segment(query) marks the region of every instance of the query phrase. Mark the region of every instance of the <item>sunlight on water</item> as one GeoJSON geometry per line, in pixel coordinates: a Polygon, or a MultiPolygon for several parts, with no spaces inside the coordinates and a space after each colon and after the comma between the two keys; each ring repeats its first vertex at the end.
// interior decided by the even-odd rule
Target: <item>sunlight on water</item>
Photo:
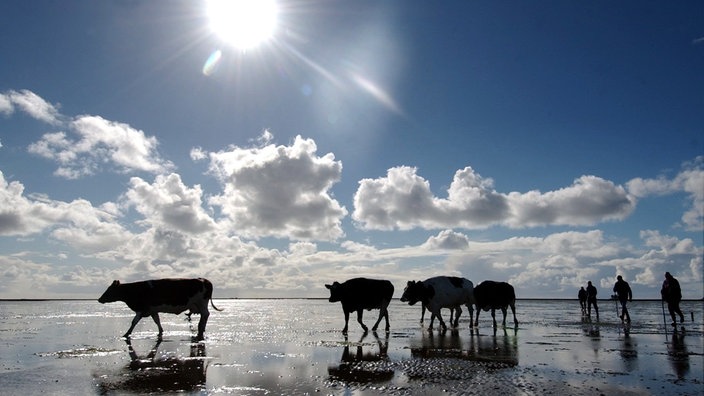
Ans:
{"type": "MultiPolygon", "coordinates": [[[[623,327],[610,301],[600,302],[601,322],[584,320],[575,301],[518,301],[519,328],[491,328],[491,314],[482,311],[479,328],[471,331],[466,311],[457,331],[430,332],[420,327],[420,309],[394,301],[390,306],[391,332],[364,334],[352,314],[349,336],[342,336],[343,314],[339,303],[332,304],[324,300],[216,300],[224,312],[211,312],[204,343],[194,341],[198,316],[191,323],[182,315],[161,314],[165,332],[161,341],[156,338],[156,326],[148,317],[139,323],[129,343],[121,338],[134,314],[122,303],[103,305],[90,301],[0,302],[0,335],[2,339],[0,382],[25,389],[28,393],[100,393],[269,394],[338,393],[363,394],[407,394],[463,391],[471,387],[497,393],[542,393],[593,394],[598,387],[600,393],[661,394],[663,389],[675,389],[677,394],[699,394],[704,383],[702,302],[683,302],[682,310],[698,319],[689,323],[675,334],[663,319],[661,303],[637,301],[631,304],[632,326],[623,327]]],[[[379,311],[364,311],[364,320],[367,325],[375,321],[379,311]]]]}

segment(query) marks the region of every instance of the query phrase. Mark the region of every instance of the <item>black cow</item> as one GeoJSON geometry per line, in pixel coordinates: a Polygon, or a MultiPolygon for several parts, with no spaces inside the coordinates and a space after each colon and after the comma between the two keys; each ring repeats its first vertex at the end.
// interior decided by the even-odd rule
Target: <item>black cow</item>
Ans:
{"type": "Polygon", "coordinates": [[[497,326],[495,318],[495,309],[500,308],[503,314],[503,326],[506,326],[507,307],[510,306],[514,319],[515,326],[519,326],[516,318],[515,309],[515,300],[516,300],[514,288],[509,283],[503,282],[498,282],[486,280],[474,288],[474,296],[477,309],[475,324],[478,327],[478,320],[481,310],[487,311],[491,309],[494,327],[497,326]]]}
{"type": "Polygon", "coordinates": [[[349,317],[350,312],[357,312],[357,319],[365,333],[369,330],[362,321],[363,314],[363,310],[380,309],[379,317],[371,330],[376,331],[381,320],[385,317],[386,323],[386,332],[390,330],[389,318],[387,308],[393,296],[394,288],[391,282],[387,280],[379,280],[363,278],[353,278],[342,283],[336,282],[324,286],[330,290],[330,294],[329,302],[341,302],[345,318],[345,326],[342,330],[343,334],[347,334],[349,317]]]}
{"type": "Polygon", "coordinates": [[[202,278],[195,279],[163,279],[121,284],[118,280],[114,281],[98,300],[101,303],[124,301],[136,314],[129,329],[123,336],[128,338],[139,321],[144,317],[151,316],[158,327],[160,338],[163,333],[158,312],[164,312],[178,314],[189,309],[188,315],[199,312],[200,318],[198,325],[198,339],[202,340],[209,314],[208,307],[208,300],[215,310],[222,311],[212,303],[213,286],[211,282],[202,278]]]}

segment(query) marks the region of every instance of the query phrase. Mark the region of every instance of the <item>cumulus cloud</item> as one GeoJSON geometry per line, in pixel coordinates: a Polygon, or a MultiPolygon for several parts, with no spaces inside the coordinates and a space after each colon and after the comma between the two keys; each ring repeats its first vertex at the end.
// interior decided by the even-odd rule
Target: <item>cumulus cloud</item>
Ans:
{"type": "Polygon", "coordinates": [[[501,225],[516,228],[550,225],[592,225],[603,221],[623,219],[631,213],[635,205],[635,199],[626,192],[624,188],[606,180],[593,176],[584,176],[576,180],[572,186],[545,193],[534,191],[523,193],[514,192],[507,194],[497,192],[493,186],[493,180],[483,178],[470,167],[457,171],[449,188],[447,199],[436,197],[431,191],[429,182],[416,174],[417,169],[410,167],[397,167],[387,170],[387,177],[362,180],[354,198],[355,209],[352,216],[362,228],[384,230],[422,228],[428,229],[441,228],[456,228],[479,229],[495,225],[501,225]]]}
{"type": "Polygon", "coordinates": [[[129,206],[134,206],[138,212],[144,216],[143,224],[148,222],[150,226],[167,230],[175,230],[194,234],[210,231],[215,228],[215,221],[203,210],[201,198],[203,194],[200,186],[196,185],[192,188],[186,187],[178,174],[173,173],[169,175],[158,175],[152,185],[137,177],[131,178],[129,190],[124,194],[126,199],[125,203],[129,206]]]}
{"type": "Polygon", "coordinates": [[[71,137],[65,132],[46,133],[39,141],[32,144],[28,147],[29,152],[55,161],[60,165],[55,174],[69,179],[73,179],[96,173],[107,163],[115,167],[118,172],[139,171],[154,173],[162,173],[174,168],[172,163],[160,158],[156,149],[158,144],[155,137],[147,137],[143,131],[135,129],[126,124],[107,120],[97,116],[81,116],[67,124],[72,133],[71,137]]]}
{"type": "Polygon", "coordinates": [[[443,230],[436,236],[432,236],[425,242],[424,246],[432,250],[438,249],[449,250],[463,250],[469,248],[469,240],[466,235],[449,230],[443,230]]]}
{"type": "Polygon", "coordinates": [[[51,124],[56,125],[60,123],[60,115],[57,107],[51,104],[29,90],[23,90],[17,91],[11,90],[0,95],[0,113],[7,115],[13,114],[16,108],[35,119],[51,124]]]}
{"type": "Polygon", "coordinates": [[[692,206],[684,213],[681,219],[683,227],[689,231],[700,231],[704,230],[704,156],[699,156],[692,161],[684,163],[682,169],[674,178],[670,179],[664,176],[652,179],[635,178],[628,182],[627,186],[630,193],[640,198],[656,195],[667,195],[682,192],[686,194],[692,206]]]}
{"type": "Polygon", "coordinates": [[[58,205],[52,202],[30,199],[24,196],[24,186],[18,181],[7,182],[2,171],[0,171],[0,235],[9,236],[24,236],[40,232],[62,218],[62,211],[57,208],[58,205]]]}
{"type": "Polygon", "coordinates": [[[313,140],[297,136],[290,146],[278,146],[271,144],[262,147],[248,148],[233,147],[226,151],[210,153],[210,173],[216,176],[223,185],[223,193],[210,198],[209,203],[221,208],[222,212],[231,219],[233,227],[239,235],[255,238],[268,236],[297,239],[336,240],[344,235],[341,226],[342,219],[348,211],[331,196],[330,189],[341,177],[342,166],[331,153],[321,157],[316,154],[317,148],[313,140]]]}
{"type": "Polygon", "coordinates": [[[51,236],[85,252],[91,252],[103,250],[124,242],[129,238],[127,231],[117,223],[114,213],[95,207],[86,200],[78,199],[71,202],[56,201],[40,195],[34,195],[28,198],[24,194],[24,186],[20,183],[15,181],[8,183],[0,170],[0,235],[9,236],[25,236],[42,232],[49,230],[51,236]]]}

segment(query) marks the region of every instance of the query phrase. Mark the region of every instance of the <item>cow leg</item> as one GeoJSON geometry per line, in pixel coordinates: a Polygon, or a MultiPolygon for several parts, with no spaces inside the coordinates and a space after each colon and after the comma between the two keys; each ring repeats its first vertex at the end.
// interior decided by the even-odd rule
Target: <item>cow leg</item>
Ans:
{"type": "MultiPolygon", "coordinates": [[[[476,312],[476,318],[474,324],[474,325],[478,327],[478,321],[481,310],[479,307],[476,312]]],[[[471,317],[470,320],[471,322],[471,317]]]]}
{"type": "Polygon", "coordinates": [[[160,319],[157,311],[151,315],[151,316],[154,321],[157,325],[159,331],[158,336],[161,337],[163,333],[163,329],[160,323],[160,319]]]}
{"type": "MultiPolygon", "coordinates": [[[[441,315],[441,309],[438,309],[437,312],[433,313],[438,319],[442,330],[447,330],[447,327],[441,315]]],[[[431,318],[431,322],[432,324],[432,320],[431,318]]]]}
{"type": "Polygon", "coordinates": [[[380,307],[380,311],[379,316],[375,324],[372,329],[372,331],[376,331],[380,322],[382,318],[385,318],[386,322],[386,326],[385,330],[388,332],[390,329],[389,319],[388,314],[388,302],[382,303],[382,306],[380,307]]]}
{"type": "Polygon", "coordinates": [[[364,324],[362,320],[363,316],[363,309],[359,309],[357,312],[357,320],[363,329],[365,333],[369,330],[368,329],[364,324]]]}
{"type": "Polygon", "coordinates": [[[517,328],[518,324],[518,321],[516,317],[515,310],[515,303],[511,303],[510,306],[513,316],[514,320],[514,324],[517,328]]]}
{"type": "Polygon", "coordinates": [[[198,337],[197,335],[198,340],[203,340],[204,338],[204,334],[209,316],[209,311],[206,305],[206,309],[201,309],[200,315],[200,319],[198,325],[198,337]]]}
{"type": "Polygon", "coordinates": [[[426,309],[424,305],[422,305],[422,312],[421,316],[420,323],[423,323],[424,321],[424,317],[426,309]]]}
{"type": "Polygon", "coordinates": [[[348,326],[349,316],[349,312],[345,310],[344,312],[345,320],[345,325],[342,331],[343,334],[347,334],[348,332],[348,326]]]}
{"type": "Polygon", "coordinates": [[[128,338],[137,324],[141,319],[142,318],[142,314],[139,312],[138,312],[135,317],[134,317],[130,327],[127,332],[123,335],[123,337],[128,338]]]}
{"type": "Polygon", "coordinates": [[[503,306],[502,306],[501,309],[503,316],[503,326],[505,329],[506,325],[507,307],[503,306]]]}
{"type": "MultiPolygon", "coordinates": [[[[462,310],[460,306],[458,306],[454,308],[455,311],[454,326],[452,327],[457,328],[459,323],[459,319],[462,313],[462,310]]],[[[451,315],[450,322],[452,326],[452,314],[453,310],[451,307],[451,315]]]]}
{"type": "Polygon", "coordinates": [[[473,308],[472,304],[468,304],[466,305],[467,307],[469,312],[470,324],[470,328],[474,327],[473,326],[473,320],[472,322],[473,316],[473,308]]]}
{"type": "Polygon", "coordinates": [[[497,327],[497,325],[495,317],[495,310],[493,307],[491,310],[491,314],[493,322],[493,326],[496,327],[497,327]]]}

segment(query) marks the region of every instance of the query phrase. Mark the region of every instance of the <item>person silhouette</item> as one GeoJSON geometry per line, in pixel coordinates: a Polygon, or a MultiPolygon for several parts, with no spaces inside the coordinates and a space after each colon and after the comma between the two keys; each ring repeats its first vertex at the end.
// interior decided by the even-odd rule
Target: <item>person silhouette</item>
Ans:
{"type": "Polygon", "coordinates": [[[587,310],[587,292],[582,285],[578,293],[578,298],[580,303],[581,311],[583,315],[586,314],[587,310]]]}
{"type": "Polygon", "coordinates": [[[620,316],[619,316],[622,321],[626,320],[628,322],[632,322],[627,308],[627,302],[632,300],[632,292],[630,287],[628,283],[624,281],[621,275],[617,275],[617,281],[614,286],[613,291],[618,295],[618,299],[621,305],[622,310],[620,316]]]}
{"type": "Polygon", "coordinates": [[[597,290],[595,286],[593,286],[591,281],[588,281],[588,285],[586,289],[587,295],[587,301],[588,315],[591,316],[591,308],[593,304],[595,311],[596,315],[596,319],[599,320],[599,315],[597,301],[597,290]]]}
{"type": "Polygon", "coordinates": [[[682,299],[681,290],[679,283],[669,272],[665,272],[665,279],[662,286],[661,291],[662,300],[667,302],[668,306],[668,310],[673,322],[672,327],[677,325],[675,314],[679,314],[681,323],[684,323],[684,316],[679,306],[681,299],[682,299]]]}

